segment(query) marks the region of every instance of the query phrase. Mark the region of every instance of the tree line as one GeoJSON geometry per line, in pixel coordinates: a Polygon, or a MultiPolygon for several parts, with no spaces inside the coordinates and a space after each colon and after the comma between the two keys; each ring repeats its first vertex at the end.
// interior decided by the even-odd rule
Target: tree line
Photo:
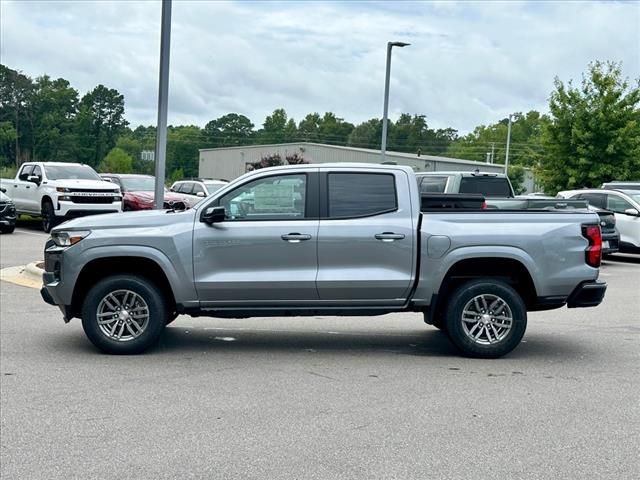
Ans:
{"type": "MultiPolygon", "coordinates": [[[[510,176],[519,184],[525,167],[534,169],[539,183],[549,194],[561,189],[597,185],[612,179],[632,179],[640,176],[640,87],[638,79],[632,84],[623,76],[621,63],[595,62],[590,64],[579,87],[556,78],[547,115],[534,110],[512,114],[510,153],[510,176]]],[[[46,75],[34,79],[4,65],[0,65],[0,167],[15,167],[27,160],[80,161],[103,171],[153,173],[153,163],[141,158],[142,151],[154,151],[156,134],[154,126],[130,127],[125,117],[125,98],[116,90],[100,84],[83,96],[64,78],[53,79],[46,75]]],[[[266,117],[259,128],[247,117],[238,113],[230,113],[210,121],[203,127],[192,125],[169,126],[167,134],[167,176],[171,180],[198,175],[198,149],[259,144],[275,144],[305,141],[373,149],[381,148],[382,119],[373,118],[358,124],[351,123],[331,112],[310,113],[297,122],[282,107],[266,117]]],[[[389,122],[387,150],[423,155],[434,155],[498,163],[504,162],[509,119],[505,117],[492,124],[479,126],[464,136],[453,128],[437,129],[429,127],[426,115],[403,113],[397,120],[389,122]]]]}

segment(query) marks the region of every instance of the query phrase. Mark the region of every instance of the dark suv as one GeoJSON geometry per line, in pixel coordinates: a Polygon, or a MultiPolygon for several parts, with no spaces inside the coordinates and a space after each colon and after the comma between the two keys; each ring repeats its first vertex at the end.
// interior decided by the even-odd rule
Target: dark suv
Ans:
{"type": "Polygon", "coordinates": [[[5,233],[11,233],[14,231],[16,222],[16,210],[13,202],[5,193],[6,191],[3,187],[0,191],[0,232],[5,233]]]}

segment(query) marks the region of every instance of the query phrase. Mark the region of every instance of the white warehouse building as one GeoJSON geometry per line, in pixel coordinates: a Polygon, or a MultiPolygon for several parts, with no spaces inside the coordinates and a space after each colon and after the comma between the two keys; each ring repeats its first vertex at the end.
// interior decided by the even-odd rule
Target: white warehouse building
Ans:
{"type": "MultiPolygon", "coordinates": [[[[199,176],[203,178],[211,178],[232,180],[251,170],[251,164],[259,161],[266,156],[277,154],[284,160],[287,156],[296,154],[309,163],[345,163],[349,162],[364,163],[381,163],[381,152],[377,150],[304,142],[267,145],[253,145],[233,147],[199,149],[199,176]]],[[[385,163],[411,166],[417,172],[448,171],[472,171],[477,169],[487,172],[500,173],[504,172],[504,165],[479,162],[438,156],[413,154],[397,152],[386,152],[385,163]]],[[[527,171],[524,185],[527,192],[534,192],[534,181],[532,173],[527,171]]]]}

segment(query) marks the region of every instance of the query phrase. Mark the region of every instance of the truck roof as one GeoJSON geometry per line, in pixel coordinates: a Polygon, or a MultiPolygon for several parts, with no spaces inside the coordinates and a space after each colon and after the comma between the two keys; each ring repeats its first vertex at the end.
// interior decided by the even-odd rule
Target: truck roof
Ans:
{"type": "Polygon", "coordinates": [[[494,172],[472,171],[435,171],[433,172],[416,172],[416,176],[424,176],[447,175],[474,176],[485,176],[502,177],[506,177],[505,173],[494,172]]]}

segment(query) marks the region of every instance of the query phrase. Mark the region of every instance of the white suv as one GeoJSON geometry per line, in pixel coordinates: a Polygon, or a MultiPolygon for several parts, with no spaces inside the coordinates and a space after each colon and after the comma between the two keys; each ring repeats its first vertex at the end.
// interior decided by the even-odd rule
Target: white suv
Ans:
{"type": "Polygon", "coordinates": [[[558,197],[569,199],[580,199],[587,200],[590,205],[611,211],[615,214],[616,220],[616,226],[620,234],[620,252],[640,253],[640,190],[624,190],[582,189],[580,190],[563,191],[558,193],[558,197]]]}
{"type": "Polygon", "coordinates": [[[178,181],[173,184],[170,189],[173,192],[192,196],[193,197],[198,197],[198,200],[207,197],[228,184],[228,182],[223,180],[207,179],[197,179],[178,181]]]}

